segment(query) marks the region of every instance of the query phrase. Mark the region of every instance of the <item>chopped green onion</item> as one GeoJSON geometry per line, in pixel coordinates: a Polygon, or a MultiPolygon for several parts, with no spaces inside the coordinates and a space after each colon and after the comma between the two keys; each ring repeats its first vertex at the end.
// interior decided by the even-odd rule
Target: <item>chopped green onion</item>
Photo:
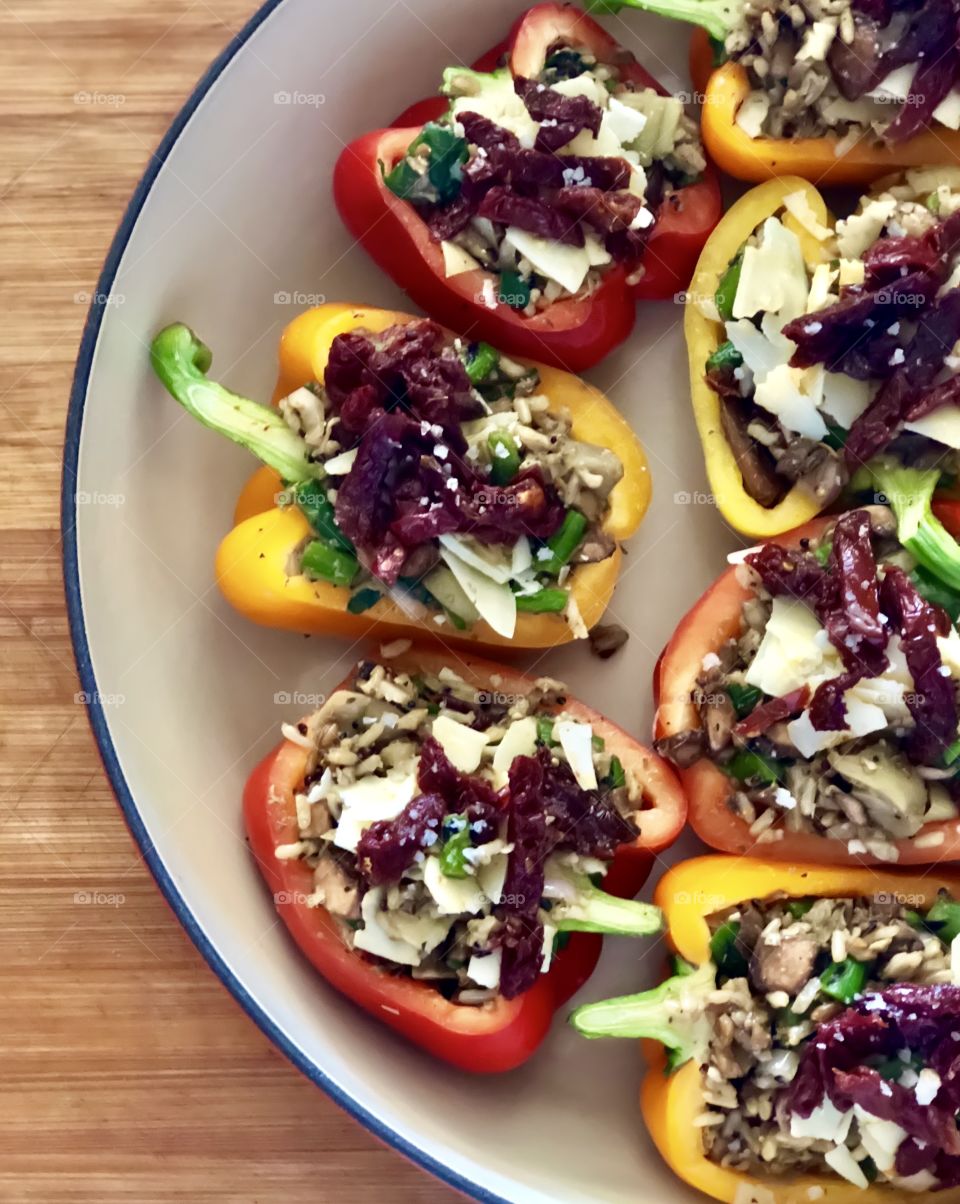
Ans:
{"type": "Polygon", "coordinates": [[[827,424],[827,433],[821,441],[834,450],[842,450],[845,446],[849,431],[841,426],[836,424],[827,424]]]}
{"type": "Polygon", "coordinates": [[[623,766],[619,758],[615,755],[611,757],[607,778],[607,782],[612,790],[626,786],[626,778],[623,766]]]}
{"type": "Polygon", "coordinates": [[[404,199],[445,203],[455,198],[461,190],[462,166],[468,156],[467,140],[456,135],[450,126],[429,121],[410,145],[403,160],[384,176],[385,185],[397,195],[404,199]],[[422,146],[430,151],[425,173],[421,174],[410,164],[409,157],[416,154],[422,146]]]}
{"type": "Polygon", "coordinates": [[[946,895],[941,895],[926,913],[925,922],[944,944],[949,946],[960,933],[960,903],[946,895]]]}
{"type": "Polygon", "coordinates": [[[359,564],[355,556],[318,540],[314,540],[307,544],[301,556],[301,569],[305,574],[328,581],[338,586],[349,586],[359,570],[359,564]]]}
{"type": "Polygon", "coordinates": [[[726,270],[720,280],[715,295],[715,303],[721,319],[729,322],[733,317],[733,308],[742,269],[743,253],[741,250],[726,270]]]}
{"type": "Polygon", "coordinates": [[[368,587],[364,587],[353,593],[347,603],[347,610],[353,614],[360,614],[374,606],[380,599],[382,595],[378,590],[368,587]]]}
{"type": "Polygon", "coordinates": [[[925,203],[928,210],[932,213],[936,215],[940,214],[941,204],[941,199],[939,193],[935,191],[928,196],[925,203]]]}
{"type": "Polygon", "coordinates": [[[491,465],[490,480],[497,485],[505,485],[515,478],[520,466],[521,457],[518,445],[508,432],[494,430],[488,436],[488,445],[491,455],[491,465]]]}
{"type": "Polygon", "coordinates": [[[791,900],[786,905],[788,913],[795,919],[801,918],[809,912],[813,905],[813,900],[791,900]]]}
{"type": "Polygon", "coordinates": [[[943,756],[944,766],[952,766],[960,756],[960,739],[953,741],[944,751],[943,756]]]}
{"type": "Polygon", "coordinates": [[[405,156],[391,171],[387,173],[381,160],[380,166],[385,184],[394,194],[403,199],[408,199],[415,195],[417,191],[423,188],[421,174],[414,169],[405,156]]]}
{"type": "Polygon", "coordinates": [[[725,772],[739,781],[745,781],[754,778],[767,784],[773,784],[781,781],[785,768],[773,758],[748,749],[740,749],[731,759],[722,766],[725,772]]]}
{"type": "Polygon", "coordinates": [[[867,981],[870,963],[858,961],[849,957],[842,962],[831,964],[820,977],[821,990],[827,995],[845,1004],[849,1005],[862,991],[867,981]]]}
{"type": "Polygon", "coordinates": [[[468,868],[464,853],[470,846],[470,830],[466,815],[460,814],[453,816],[449,816],[444,822],[443,828],[444,842],[439,855],[441,873],[448,878],[463,879],[468,876],[468,868]]]}
{"type": "Polygon", "coordinates": [[[708,372],[712,371],[737,368],[743,364],[743,357],[731,341],[725,341],[706,360],[706,368],[708,372]]]}
{"type": "Polygon", "coordinates": [[[583,539],[588,526],[588,521],[582,513],[570,507],[566,512],[561,526],[547,541],[545,546],[551,554],[548,558],[535,555],[535,566],[538,572],[556,575],[570,559],[583,539]]]}
{"type": "Polygon", "coordinates": [[[555,747],[557,742],[553,739],[553,720],[545,717],[539,717],[537,720],[537,742],[548,747],[555,747]]]}
{"type": "Polygon", "coordinates": [[[471,353],[465,366],[468,377],[472,384],[476,385],[486,379],[499,363],[499,353],[489,343],[480,342],[471,346],[471,353]]]}
{"type": "Polygon", "coordinates": [[[948,613],[955,624],[960,620],[960,593],[943,583],[931,572],[919,563],[914,568],[910,575],[912,581],[920,594],[928,601],[943,608],[948,613]]]}
{"type": "Polygon", "coordinates": [[[832,540],[824,540],[815,547],[813,555],[819,566],[826,567],[832,552],[832,540]]]}
{"type": "Polygon", "coordinates": [[[326,488],[322,482],[314,480],[301,482],[294,487],[293,494],[298,507],[307,519],[311,527],[322,540],[352,554],[354,550],[353,544],[342,533],[336,523],[334,508],[326,494],[326,488]]]}
{"type": "Polygon", "coordinates": [[[532,293],[532,287],[529,281],[514,271],[503,271],[500,276],[498,295],[498,301],[518,310],[523,310],[529,305],[532,293]]]}
{"type": "Polygon", "coordinates": [[[564,610],[568,601],[568,591],[558,588],[546,588],[531,594],[517,594],[515,599],[518,612],[537,613],[558,613],[564,610]]]}
{"type": "Polygon", "coordinates": [[[741,926],[739,921],[728,920],[719,926],[711,937],[710,946],[711,959],[719,975],[726,977],[740,977],[747,972],[747,961],[738,944],[741,926]]]}
{"type": "Polygon", "coordinates": [[[725,687],[727,693],[731,700],[738,718],[743,718],[750,714],[760,702],[763,696],[762,691],[754,686],[732,682],[725,687]]]}

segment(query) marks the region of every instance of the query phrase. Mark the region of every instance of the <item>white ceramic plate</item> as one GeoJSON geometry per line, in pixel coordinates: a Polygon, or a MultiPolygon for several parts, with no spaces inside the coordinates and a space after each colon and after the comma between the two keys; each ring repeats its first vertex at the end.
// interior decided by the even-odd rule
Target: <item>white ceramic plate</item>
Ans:
{"type": "MultiPolygon", "coordinates": [[[[593,1204],[637,1198],[657,1204],[694,1198],[661,1164],[643,1132],[636,1104],[640,1058],[632,1044],[581,1041],[558,1018],[549,1041],[524,1069],[496,1080],[468,1078],[422,1056],[329,990],[288,941],[243,844],[239,804],[244,776],[277,739],[280,722],[308,709],[295,695],[326,693],[361,651],[358,646],[256,628],[229,610],[212,583],[212,561],[251,459],[184,416],[150,375],[147,350],[155,330],[175,318],[189,322],[215,350],[214,374],[250,396],[269,397],[280,330],[301,309],[323,297],[404,308],[402,297],[346,235],[331,204],[331,168],[343,144],[432,90],[444,64],[471,60],[501,39],[521,6],[516,0],[492,0],[467,8],[440,0],[354,0],[348,5],[273,0],[212,66],[168,134],[138,189],[109,254],[84,337],[68,421],[64,498],[65,568],[77,658],[103,760],[126,817],[160,886],[215,972],[294,1063],[378,1135],[474,1198],[548,1204],[593,1204]]],[[[650,674],[664,640],[735,543],[708,502],[686,379],[679,303],[643,308],[632,340],[591,375],[628,415],[647,447],[654,477],[654,503],[630,551],[611,614],[632,632],[628,647],[610,662],[598,663],[584,646],[562,649],[535,662],[632,732],[647,736],[651,721],[650,674]]],[[[687,28],[632,14],[609,26],[670,88],[686,86],[687,28]]],[[[640,988],[653,982],[662,966],[662,948],[614,938],[581,1000],[640,988]]]]}

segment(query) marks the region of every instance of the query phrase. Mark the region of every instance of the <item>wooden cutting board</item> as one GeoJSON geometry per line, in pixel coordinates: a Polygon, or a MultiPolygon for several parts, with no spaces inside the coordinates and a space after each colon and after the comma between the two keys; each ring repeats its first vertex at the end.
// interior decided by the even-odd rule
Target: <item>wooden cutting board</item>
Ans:
{"type": "Polygon", "coordinates": [[[73,364],[90,294],[121,212],[156,143],[204,68],[254,10],[253,0],[0,0],[0,577],[0,1200],[7,1204],[71,1201],[220,1201],[442,1204],[460,1198],[378,1143],[284,1061],[221,986],[178,926],[140,860],[108,788],[78,698],[61,589],[58,497],[62,432],[73,364]]]}

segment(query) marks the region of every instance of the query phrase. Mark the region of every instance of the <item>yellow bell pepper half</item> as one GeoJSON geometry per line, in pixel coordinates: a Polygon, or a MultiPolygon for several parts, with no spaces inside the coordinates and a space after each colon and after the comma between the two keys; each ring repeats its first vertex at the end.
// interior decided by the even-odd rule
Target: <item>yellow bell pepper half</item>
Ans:
{"type": "MultiPolygon", "coordinates": [[[[884,894],[910,900],[910,906],[924,909],[935,903],[940,886],[960,898],[960,876],[881,869],[820,866],[724,856],[704,856],[680,863],[663,875],[654,892],[654,901],[664,912],[668,943],[677,954],[696,969],[711,962],[709,916],[742,903],[775,895],[788,898],[871,897],[884,894]]],[[[646,1038],[641,1044],[648,1067],[641,1089],[641,1110],[646,1126],[659,1152],[678,1177],[713,1199],[731,1204],[889,1204],[906,1199],[905,1192],[891,1185],[874,1184],[865,1190],[833,1175],[763,1176],[725,1168],[707,1158],[696,1119],[704,1110],[701,1069],[695,1057],[670,1073],[663,1044],[646,1038]]],[[[935,1193],[941,1204],[959,1204],[960,1188],[951,1188],[935,1193]]]]}
{"type": "MultiPolygon", "coordinates": [[[[526,648],[550,647],[574,638],[563,615],[519,613],[512,640],[497,634],[481,619],[464,631],[411,618],[386,594],[360,615],[347,610],[350,589],[307,578],[297,571],[294,553],[311,532],[306,519],[296,507],[278,508],[275,501],[282,484],[272,469],[260,469],[243,490],[235,514],[236,527],[223,539],[216,556],[216,579],[227,601],[245,616],[267,626],[309,633],[353,636],[373,632],[380,638],[411,633],[411,626],[446,642],[526,648]]],[[[572,374],[538,363],[542,393],[548,397],[551,410],[567,410],[572,420],[571,437],[615,450],[625,471],[611,493],[609,510],[603,527],[617,543],[635,532],[649,504],[651,489],[649,469],[641,446],[629,426],[601,392],[572,374]]],[[[332,341],[338,335],[357,328],[378,332],[394,324],[422,320],[400,312],[329,303],[302,313],[283,331],[275,402],[308,382],[322,380],[332,341]]],[[[619,547],[606,560],[574,567],[566,583],[588,629],[597,623],[608,605],[619,575],[622,553],[619,547]]]]}
{"type": "MultiPolygon", "coordinates": [[[[705,380],[705,362],[726,339],[722,323],[705,315],[700,305],[713,300],[722,277],[744,243],[767,218],[782,212],[785,197],[802,192],[818,222],[827,227],[833,224],[822,197],[811,184],[796,176],[765,182],[742,196],[725,214],[704,247],[685,304],[684,328],[689,362],[693,410],[704,453],[709,485],[721,514],[734,529],[751,538],[769,538],[807,522],[820,511],[811,493],[796,485],[774,506],[766,508],[747,493],[737,461],[722,427],[720,398],[705,380]]],[[[781,219],[800,239],[805,261],[810,269],[834,257],[833,240],[821,241],[801,225],[789,212],[781,219]]]]}

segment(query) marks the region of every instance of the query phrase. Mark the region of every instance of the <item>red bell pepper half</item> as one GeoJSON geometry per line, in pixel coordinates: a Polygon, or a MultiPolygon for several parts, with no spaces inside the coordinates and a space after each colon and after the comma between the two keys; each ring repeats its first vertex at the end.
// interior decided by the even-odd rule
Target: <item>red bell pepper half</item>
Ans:
{"type": "MultiPolygon", "coordinates": [[[[701,179],[668,195],[660,205],[642,257],[643,273],[637,283],[628,283],[628,268],[618,263],[605,270],[598,286],[590,295],[562,298],[531,317],[501,301],[486,283],[494,280],[490,273],[478,269],[447,278],[441,249],[413,205],[390,192],[383,177],[400,161],[426,121],[440,117],[448,108],[445,99],[431,98],[412,105],[389,128],[371,132],[345,147],[334,170],[334,197],[344,223],[375,260],[424,310],[471,339],[489,341],[508,353],[532,358],[579,373],[595,364],[628,336],[634,324],[636,299],[664,300],[687,287],[702,246],[721,215],[722,204],[717,177],[709,163],[701,179]]],[[[559,41],[590,50],[600,63],[614,64],[622,79],[667,96],[666,90],[592,18],[572,7],[550,3],[538,5],[520,17],[507,41],[484,55],[474,69],[491,71],[504,55],[514,74],[536,79],[552,47],[559,41]]]]}
{"type": "MultiPolygon", "coordinates": [[[[737,568],[731,566],[713,583],[680,622],[654,668],[653,690],[656,709],[653,735],[660,741],[700,727],[700,720],[693,697],[706,655],[718,652],[741,632],[743,604],[753,595],[738,579],[737,568]]],[[[747,822],[728,806],[737,784],[708,757],[701,757],[688,767],[676,769],[689,800],[689,823],[700,838],[714,849],[731,854],[757,853],[757,841],[747,822]]],[[[862,864],[876,860],[869,855],[849,852],[846,843],[811,832],[795,832],[784,829],[782,839],[761,846],[765,858],[801,863],[862,864]]],[[[892,841],[898,851],[897,864],[908,865],[960,860],[960,826],[955,819],[926,823],[915,836],[892,841]]],[[[801,540],[815,540],[836,517],[824,516],[776,538],[775,544],[788,549],[800,547],[801,540]]]]}
{"type": "MultiPolygon", "coordinates": [[[[541,974],[533,987],[510,1001],[500,996],[481,1007],[456,1005],[425,981],[393,974],[344,944],[333,917],[323,908],[305,905],[314,888],[312,869],[303,860],[280,860],[275,854],[277,847],[300,839],[294,798],[304,779],[308,754],[302,746],[285,740],[256,767],[245,786],[243,804],[245,825],[251,850],[273,895],[276,908],[300,950],[330,984],[383,1023],[428,1052],[466,1071],[495,1074],[525,1063],[545,1038],[554,1015],[590,977],[600,956],[602,936],[575,931],[547,974],[541,974]]],[[[603,882],[605,892],[632,899],[647,878],[654,853],[673,841],[683,826],[687,804],[673,770],[661,759],[585,705],[568,698],[564,711],[593,725],[593,731],[644,784],[641,834],[633,845],[621,846],[603,882]]],[[[457,658],[457,673],[470,684],[488,689],[511,693],[529,692],[534,682],[506,666],[457,658]]],[[[411,671],[434,672],[445,664],[444,653],[419,649],[406,666],[411,671]]],[[[353,675],[337,689],[353,687],[353,675]]],[[[390,665],[403,667],[406,660],[392,660],[390,665]]]]}

